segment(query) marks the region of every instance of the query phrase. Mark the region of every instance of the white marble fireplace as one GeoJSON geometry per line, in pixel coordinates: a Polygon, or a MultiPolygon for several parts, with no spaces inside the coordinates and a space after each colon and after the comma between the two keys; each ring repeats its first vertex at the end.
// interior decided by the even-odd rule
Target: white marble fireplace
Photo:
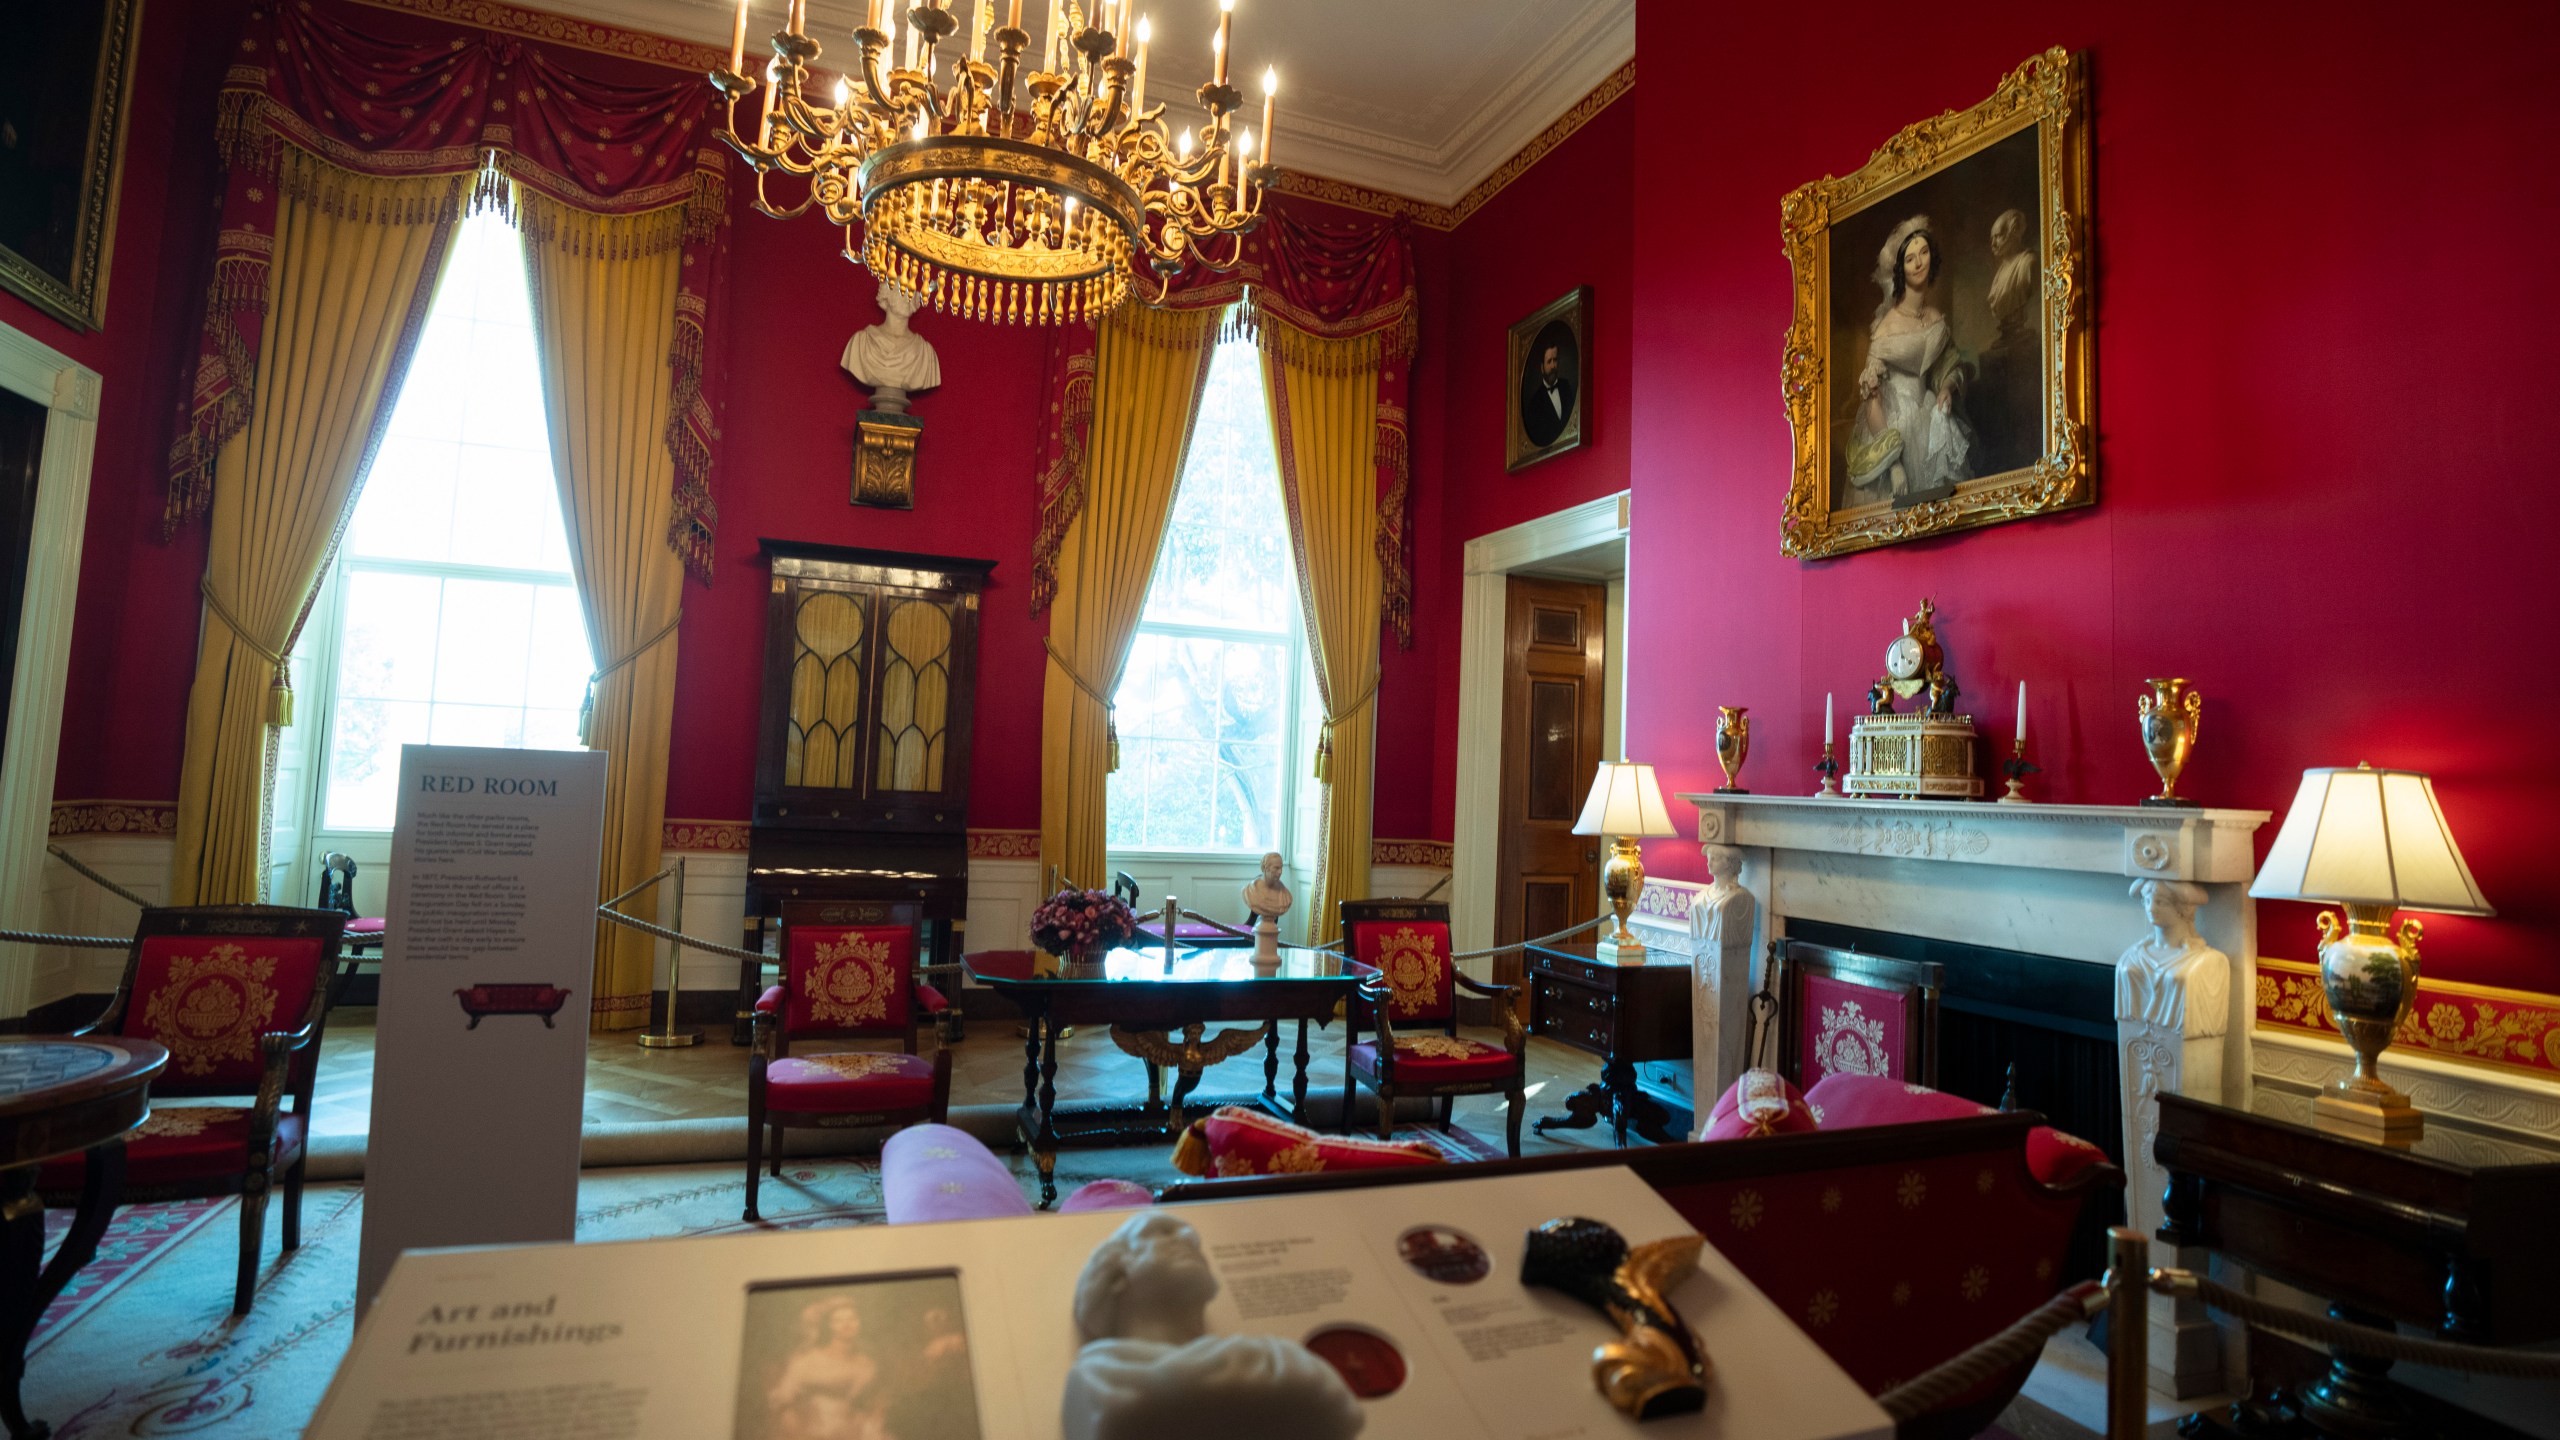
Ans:
{"type": "MultiPolygon", "coordinates": [[[[1739,852],[1739,884],[1756,901],[1757,921],[1749,945],[1698,946],[1697,1054],[1704,1056],[1696,1082],[1701,1111],[1735,1078],[1750,994],[1760,987],[1769,940],[1789,934],[1790,921],[1816,921],[2116,967],[2129,948],[2154,934],[2139,882],[2185,882],[2201,900],[2192,919],[2202,942],[2228,957],[2227,983],[2186,986],[2185,974],[2145,980],[2144,1000],[2170,989],[2173,1009],[2210,1001],[2212,1010],[2165,1029],[2119,1007],[2120,1130],[2126,1153],[2129,1220],[2146,1231],[2156,1228],[2163,1176],[2150,1157],[2158,1093],[2166,1090],[2246,1104],[2257,952],[2254,905],[2245,893],[2254,865],[2252,837],[2269,812],[2194,808],[1907,801],[1709,793],[1679,796],[1696,809],[1701,848],[1739,852]]],[[[2164,1311],[2154,1316],[2155,1386],[2177,1395],[2209,1387],[2219,1367],[2204,1316],[2164,1311]]]]}

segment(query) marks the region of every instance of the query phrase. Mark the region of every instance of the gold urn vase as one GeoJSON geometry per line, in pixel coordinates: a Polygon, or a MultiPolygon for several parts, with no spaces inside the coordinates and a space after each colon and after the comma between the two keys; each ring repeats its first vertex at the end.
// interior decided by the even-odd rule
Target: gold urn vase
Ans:
{"type": "Polygon", "coordinates": [[[2144,682],[2151,690],[2137,699],[2140,731],[2148,757],[2163,782],[2160,795],[2144,798],[2140,803],[2153,806],[2193,806],[2198,802],[2175,795],[2175,785],[2192,752],[2196,740],[2202,702],[2200,693],[2190,689],[2185,678],[2152,678],[2144,682]]]}
{"type": "Polygon", "coordinates": [[[1716,754],[1726,782],[1714,792],[1721,794],[1748,794],[1748,790],[1738,784],[1739,774],[1748,755],[1750,738],[1750,723],[1746,706],[1720,706],[1715,735],[1716,754]]]}

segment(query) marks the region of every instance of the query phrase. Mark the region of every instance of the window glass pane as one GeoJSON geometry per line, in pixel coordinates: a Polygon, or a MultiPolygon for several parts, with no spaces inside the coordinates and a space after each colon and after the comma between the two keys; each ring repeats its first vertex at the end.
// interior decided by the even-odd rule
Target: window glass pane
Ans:
{"type": "Polygon", "coordinates": [[[467,221],[349,528],[331,704],[322,826],[335,830],[389,828],[395,815],[398,749],[404,743],[573,748],[586,679],[594,662],[569,570],[567,542],[552,471],[519,240],[503,220],[486,214],[467,221]]]}
{"type": "Polygon", "coordinates": [[[1148,621],[1229,626],[1278,633],[1291,628],[1289,608],[1298,603],[1276,461],[1271,446],[1258,352],[1252,343],[1239,341],[1222,345],[1211,362],[1191,446],[1143,615],[1148,621]]]}

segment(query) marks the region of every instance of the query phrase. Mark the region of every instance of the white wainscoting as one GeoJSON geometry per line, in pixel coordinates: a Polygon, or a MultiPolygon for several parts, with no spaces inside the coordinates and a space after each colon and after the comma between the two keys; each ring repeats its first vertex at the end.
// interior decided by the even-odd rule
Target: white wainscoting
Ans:
{"type": "MultiPolygon", "coordinates": [[[[44,929],[50,933],[103,936],[131,936],[138,911],[135,906],[76,873],[49,853],[43,863],[41,908],[44,929]]],[[[173,837],[93,834],[65,837],[53,843],[120,886],[154,903],[166,902],[174,854],[173,837]]],[[[73,995],[111,993],[121,977],[125,951],[50,947],[37,950],[30,1005],[41,1005],[73,995]]]]}

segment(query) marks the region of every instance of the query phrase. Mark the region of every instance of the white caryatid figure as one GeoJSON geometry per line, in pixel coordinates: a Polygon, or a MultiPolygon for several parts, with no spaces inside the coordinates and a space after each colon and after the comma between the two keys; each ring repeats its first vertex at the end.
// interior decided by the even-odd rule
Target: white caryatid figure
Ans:
{"type": "Polygon", "coordinates": [[[1278,924],[1293,904],[1293,896],[1282,877],[1284,858],[1279,852],[1269,852],[1263,857],[1257,877],[1242,888],[1242,901],[1252,920],[1255,937],[1255,960],[1258,965],[1277,966],[1278,924]]]}
{"type": "Polygon", "coordinates": [[[910,392],[933,388],[940,384],[938,358],[932,344],[909,328],[909,320],[919,304],[917,297],[885,281],[879,287],[876,298],[884,314],[883,320],[854,334],[845,345],[840,364],[860,382],[872,386],[871,409],[890,414],[905,414],[910,392]]]}
{"type": "Polygon", "coordinates": [[[1350,1440],[1366,1422],[1358,1402],[1335,1370],[1303,1345],[1274,1335],[1206,1334],[1205,1308],[1220,1288],[1192,1226],[1160,1210],[1133,1217],[1096,1248],[1081,1274],[1074,1301],[1074,1319],[1085,1342],[1068,1374],[1062,1405],[1064,1440],[1141,1440],[1213,1430],[1223,1440],[1350,1440]]]}
{"type": "Polygon", "coordinates": [[[1732,846],[1709,844],[1701,847],[1711,872],[1711,886],[1694,900],[1690,917],[1693,940],[1693,1083],[1696,1129],[1702,1132],[1717,1098],[1758,1058],[1748,1055],[1751,960],[1757,908],[1756,897],[1741,885],[1742,851],[1732,846]]]}

